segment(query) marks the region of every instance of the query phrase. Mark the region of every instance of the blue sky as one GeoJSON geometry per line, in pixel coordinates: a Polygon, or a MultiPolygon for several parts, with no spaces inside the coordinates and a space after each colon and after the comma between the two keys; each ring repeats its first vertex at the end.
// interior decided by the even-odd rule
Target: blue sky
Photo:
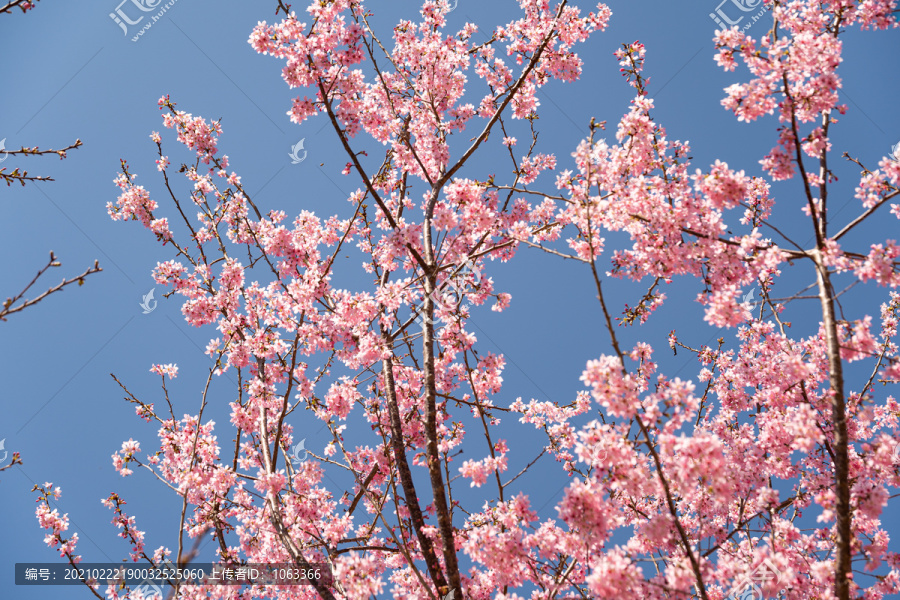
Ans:
{"type": "MultiPolygon", "coordinates": [[[[64,264],[41,283],[48,284],[83,271],[97,259],[105,271],[0,324],[0,372],[5,383],[0,432],[8,450],[21,452],[25,465],[0,474],[0,566],[0,598],[88,598],[84,590],[68,588],[14,588],[11,575],[13,562],[54,561],[34,518],[33,483],[51,481],[64,489],[60,507],[81,537],[79,552],[93,562],[117,561],[128,553],[99,500],[118,490],[147,534],[147,547],[174,546],[179,499],[143,473],[124,480],[112,469],[110,455],[129,437],[152,449],[156,431],[137,419],[110,372],[141,397],[159,399],[159,378],[147,372],[152,363],[179,363],[181,373],[169,388],[181,413],[195,413],[209,361],[201,352],[214,330],[196,330],[182,320],[177,298],[166,299],[149,274],[156,263],[174,256],[136,223],[111,222],[104,206],[118,196],[113,181],[122,157],[167,212],[150,131],[162,133],[165,151],[176,165],[186,157],[170,132],[162,127],[156,99],[168,93],[183,111],[222,121],[221,148],[263,212],[273,208],[348,216],[346,198],[358,183],[339,174],[346,160],[322,118],[292,125],[285,114],[299,90],[290,90],[280,77],[281,62],[255,53],[246,41],[258,20],[273,21],[275,1],[179,0],[135,42],[111,18],[119,0],[43,1],[29,14],[0,15],[0,50],[6,58],[0,102],[0,134],[8,149],[24,146],[62,147],[80,138],[85,145],[62,162],[52,157],[7,162],[57,181],[1,190],[0,246],[6,257],[0,268],[3,298],[19,291],[53,251],[64,264]],[[301,164],[291,164],[290,148],[303,138],[308,157],[301,164]],[[154,287],[158,308],[144,315],[138,303],[154,287]]],[[[718,158],[751,174],[761,174],[757,160],[774,145],[775,117],[752,124],[740,123],[719,105],[723,88],[746,75],[724,72],[713,62],[714,0],[686,3],[611,1],[611,25],[578,50],[587,63],[580,83],[550,84],[539,92],[542,150],[556,152],[561,169],[571,166],[570,153],[585,136],[591,116],[613,125],[627,109],[633,91],[619,75],[613,50],[639,38],[647,46],[646,74],[656,103],[655,119],[667,128],[669,138],[691,141],[695,167],[705,169],[718,158]]],[[[502,352],[508,358],[501,401],[536,398],[568,402],[582,387],[579,380],[586,361],[610,351],[587,267],[526,250],[512,263],[489,265],[498,290],[513,294],[512,306],[502,314],[476,310],[472,322],[485,351],[502,352]]],[[[831,141],[873,166],[900,138],[896,100],[900,92],[898,31],[846,35],[842,98],[849,107],[831,141]]],[[[622,331],[626,346],[643,339],[657,347],[662,373],[693,379],[700,367],[683,353],[672,358],[664,338],[671,328],[696,346],[728,333],[703,326],[696,281],[677,281],[665,290],[670,300],[646,326],[622,331]]],[[[460,1],[448,19],[450,31],[470,20],[488,32],[518,10],[514,0],[460,1]]],[[[542,515],[551,515],[568,479],[547,460],[521,482],[542,515]]],[[[801,241],[807,238],[796,181],[773,186],[777,210],[801,241]]],[[[833,218],[846,223],[860,210],[852,189],[858,168],[838,167],[841,182],[832,193],[833,218]]],[[[519,425],[511,429],[510,446],[521,448],[509,472],[518,472],[545,444],[541,435],[519,425]]],[[[418,1],[372,2],[383,32],[403,16],[416,19],[418,1]]],[[[615,313],[640,298],[644,286],[617,281],[605,286],[615,313]]],[[[212,388],[211,418],[226,426],[232,385],[221,377],[212,388]]],[[[293,422],[308,448],[320,451],[329,437],[318,421],[293,422]]],[[[883,293],[849,294],[844,308],[875,315],[883,293]]],[[[800,303],[792,316],[798,338],[818,313],[818,305],[800,303]]],[[[355,258],[335,282],[359,289],[366,282],[355,258]]],[[[813,281],[811,271],[800,271],[781,288],[792,293],[813,281]]],[[[886,512],[890,531],[900,526],[895,499],[886,512]]],[[[874,236],[881,240],[897,227],[893,219],[877,226],[874,236]]],[[[485,175],[497,162],[483,156],[473,174],[485,175]]],[[[766,30],[765,17],[749,31],[756,36],[766,30]]],[[[852,241],[869,245],[865,235],[852,241]]]]}

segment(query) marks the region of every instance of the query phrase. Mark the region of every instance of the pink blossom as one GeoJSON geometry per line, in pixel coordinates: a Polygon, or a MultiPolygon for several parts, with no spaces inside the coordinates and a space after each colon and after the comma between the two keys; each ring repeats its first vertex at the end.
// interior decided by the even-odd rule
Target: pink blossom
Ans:
{"type": "Polygon", "coordinates": [[[156,364],[151,367],[150,371],[165,377],[166,375],[171,379],[177,378],[178,370],[177,365],[173,364],[156,364]]]}

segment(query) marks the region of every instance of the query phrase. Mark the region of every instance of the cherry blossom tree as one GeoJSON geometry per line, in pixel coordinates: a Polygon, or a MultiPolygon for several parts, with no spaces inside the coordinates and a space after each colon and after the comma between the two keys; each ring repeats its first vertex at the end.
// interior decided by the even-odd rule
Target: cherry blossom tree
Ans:
{"type": "MultiPolygon", "coordinates": [[[[202,582],[174,582],[169,597],[186,598],[697,598],[876,599],[900,591],[900,563],[880,519],[891,489],[900,486],[895,447],[900,406],[889,391],[900,378],[895,329],[900,301],[898,267],[900,247],[894,240],[873,240],[868,248],[848,247],[849,232],[870,226],[874,214],[900,216],[900,164],[886,157],[875,166],[845,154],[859,168],[858,215],[844,223],[829,217],[833,151],[828,135],[846,111],[837,94],[844,31],[896,28],[895,1],[768,1],[774,26],[757,40],[735,29],[716,32],[717,63],[730,72],[742,63],[749,74],[726,90],[722,105],[744,122],[777,113],[776,145],[761,161],[765,177],[753,177],[722,162],[691,172],[690,146],[670,139],[654,117],[642,43],[625,43],[615,56],[635,97],[615,128],[614,144],[597,138],[606,125],[592,120],[578,148],[549,150],[537,142],[538,89],[552,79],[575,82],[583,69],[577,46],[607,25],[612,11],[601,3],[588,13],[566,1],[520,0],[521,14],[476,44],[474,24],[448,32],[446,0],[426,0],[417,20],[400,21],[390,42],[376,35],[373,12],[355,0],[332,0],[253,29],[251,47],[282,62],[287,85],[308,90],[291,105],[290,120],[326,119],[348,158],[343,173],[359,185],[338,215],[261,213],[219,147],[220,124],[183,111],[167,96],[159,100],[163,123],[194,156],[179,166],[191,190],[180,194],[160,134],[151,135],[173,224],[123,160],[118,201],[107,204],[113,220],[138,220],[176,254],[155,268],[155,279],[185,297],[181,312],[193,327],[216,327],[206,351],[214,360],[196,411],[179,419],[167,388],[178,366],[153,365],[162,382],[163,409],[120,384],[141,419],[158,424],[159,446],[149,449],[130,439],[112,459],[121,475],[148,469],[182,499],[175,549],[146,549],[143,532],[115,493],[106,500],[134,561],[186,563],[195,557],[184,537],[215,539],[217,559],[230,563],[327,564],[334,585],[260,586],[246,592],[202,582]],[[512,300],[490,277],[490,263],[526,260],[540,251],[583,263],[608,332],[608,351],[585,361],[582,391],[564,403],[509,398],[501,392],[505,357],[485,351],[470,326],[471,311],[484,304],[501,313],[512,300]],[[659,373],[651,344],[622,345],[621,326],[644,324],[667,299],[663,289],[677,278],[694,282],[707,324],[722,329],[714,347],[692,342],[696,328],[671,332],[668,345],[697,355],[698,369],[691,381],[659,373]],[[541,518],[507,466],[517,444],[497,434],[501,420],[546,433],[546,450],[572,478],[554,518],[541,518]],[[817,330],[792,336],[789,319],[798,299],[776,297],[773,290],[812,273],[820,311],[817,330]],[[770,181],[795,182],[791,207],[802,203],[815,243],[807,248],[774,215],[770,181]],[[287,417],[304,412],[326,424],[335,441],[305,462],[288,459],[297,437],[287,417]],[[212,380],[235,369],[239,382],[226,426],[205,418],[212,380]],[[884,294],[880,316],[843,314],[839,278],[884,294]],[[354,291],[331,284],[339,254],[354,246],[363,254],[368,287],[354,291]],[[613,307],[605,290],[621,278],[649,284],[635,306],[613,307]],[[478,172],[478,156],[499,152],[511,162],[509,178],[478,172]],[[338,496],[322,481],[328,471],[348,472],[355,483],[338,496]],[[483,489],[488,500],[479,506],[460,499],[459,484],[483,489]],[[363,135],[387,147],[377,160],[358,150],[363,135]],[[739,302],[746,286],[760,287],[759,303],[739,302]],[[607,250],[604,234],[631,243],[607,250]],[[461,448],[478,459],[452,460],[461,448]],[[512,131],[529,131],[523,144],[512,131]]],[[[49,509],[58,488],[40,486],[38,517],[61,556],[80,561],[66,516],[49,509]]],[[[97,598],[126,598],[129,590],[86,581],[97,598]]]]}

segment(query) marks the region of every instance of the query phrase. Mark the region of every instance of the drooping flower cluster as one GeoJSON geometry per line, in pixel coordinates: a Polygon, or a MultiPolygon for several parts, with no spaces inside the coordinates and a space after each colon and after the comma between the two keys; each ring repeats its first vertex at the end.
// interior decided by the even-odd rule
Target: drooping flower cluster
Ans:
{"type": "Polygon", "coordinates": [[[60,515],[58,509],[50,509],[50,498],[59,499],[62,490],[58,487],[54,488],[52,483],[47,482],[43,486],[35,485],[32,491],[36,491],[40,493],[36,500],[38,506],[35,512],[41,528],[48,531],[43,540],[49,547],[57,549],[60,556],[69,558],[71,562],[76,563],[81,562],[81,557],[74,554],[78,539],[78,534],[74,533],[68,538],[63,537],[63,533],[69,529],[69,520],[67,514],[60,515]]]}

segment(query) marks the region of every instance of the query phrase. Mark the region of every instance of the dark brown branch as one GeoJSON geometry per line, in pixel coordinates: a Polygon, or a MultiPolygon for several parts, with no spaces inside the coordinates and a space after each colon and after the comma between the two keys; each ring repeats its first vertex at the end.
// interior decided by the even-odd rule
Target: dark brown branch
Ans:
{"type": "Polygon", "coordinates": [[[391,443],[406,503],[415,532],[431,578],[442,597],[450,591],[438,560],[431,540],[425,535],[424,530],[425,525],[406,455],[403,439],[402,428],[402,423],[397,400],[391,359],[386,359],[382,361],[385,390],[391,424],[391,443]]]}
{"type": "Polygon", "coordinates": [[[63,288],[73,283],[78,282],[79,286],[84,284],[84,278],[92,274],[103,271],[98,265],[98,261],[95,260],[94,266],[88,269],[82,274],[70,279],[65,279],[57,285],[50,288],[35,298],[28,300],[17,306],[12,306],[20,300],[45,272],[51,267],[58,267],[62,265],[57,260],[55,254],[51,250],[49,262],[42,268],[28,285],[18,294],[14,297],[8,298],[0,309],[0,321],[6,321],[7,316],[21,311],[30,306],[36,304],[48,296],[52,294],[63,290],[63,288]]]}

